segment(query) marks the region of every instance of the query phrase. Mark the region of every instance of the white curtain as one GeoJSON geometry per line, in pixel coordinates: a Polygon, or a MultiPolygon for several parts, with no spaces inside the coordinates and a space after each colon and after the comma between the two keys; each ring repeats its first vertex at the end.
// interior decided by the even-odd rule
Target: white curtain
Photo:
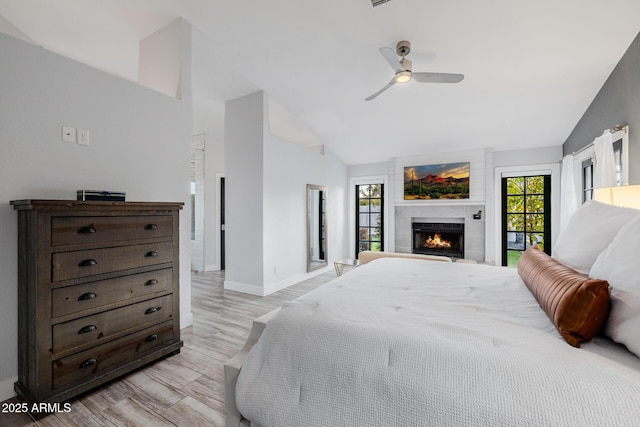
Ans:
{"type": "Polygon", "coordinates": [[[616,168],[613,147],[612,135],[608,130],[602,135],[594,140],[595,165],[594,170],[594,188],[604,188],[617,186],[616,168]]]}
{"type": "Polygon", "coordinates": [[[574,178],[574,162],[573,155],[570,154],[565,156],[562,161],[561,179],[560,216],[560,232],[564,229],[570,218],[577,209],[578,207],[578,196],[576,189],[574,178]]]}

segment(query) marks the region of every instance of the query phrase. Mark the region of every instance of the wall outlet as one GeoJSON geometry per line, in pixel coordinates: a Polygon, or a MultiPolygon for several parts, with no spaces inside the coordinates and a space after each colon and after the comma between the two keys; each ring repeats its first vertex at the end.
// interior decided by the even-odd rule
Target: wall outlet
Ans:
{"type": "Polygon", "coordinates": [[[62,140],[66,142],[75,143],[76,141],[76,128],[66,126],[62,126],[62,140]]]}
{"type": "Polygon", "coordinates": [[[87,130],[81,129],[77,129],[77,144],[89,146],[89,131],[87,130]]]}

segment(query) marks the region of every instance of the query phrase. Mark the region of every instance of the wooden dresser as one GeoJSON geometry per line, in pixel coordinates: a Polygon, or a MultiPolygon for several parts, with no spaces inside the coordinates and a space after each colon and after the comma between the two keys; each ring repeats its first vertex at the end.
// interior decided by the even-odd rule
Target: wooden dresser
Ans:
{"type": "Polygon", "coordinates": [[[33,403],[52,403],[61,402],[109,381],[158,358],[179,352],[181,345],[179,323],[179,212],[183,203],[114,202],[43,200],[20,200],[10,202],[18,212],[18,273],[19,281],[18,304],[18,380],[15,384],[15,391],[21,399],[33,403]]]}

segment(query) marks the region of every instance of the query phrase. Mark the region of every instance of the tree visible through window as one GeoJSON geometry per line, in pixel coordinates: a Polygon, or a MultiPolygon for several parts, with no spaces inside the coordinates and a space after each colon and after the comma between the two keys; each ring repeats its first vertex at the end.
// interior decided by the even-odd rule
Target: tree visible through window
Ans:
{"type": "Polygon", "coordinates": [[[543,251],[550,254],[550,175],[539,175],[537,176],[526,176],[502,178],[503,212],[502,218],[503,224],[503,248],[502,265],[515,267],[523,251],[537,243],[543,251]]]}
{"type": "Polygon", "coordinates": [[[383,230],[383,198],[384,184],[368,184],[366,185],[356,185],[356,204],[357,208],[356,217],[356,255],[365,250],[380,251],[384,251],[383,230]]]}

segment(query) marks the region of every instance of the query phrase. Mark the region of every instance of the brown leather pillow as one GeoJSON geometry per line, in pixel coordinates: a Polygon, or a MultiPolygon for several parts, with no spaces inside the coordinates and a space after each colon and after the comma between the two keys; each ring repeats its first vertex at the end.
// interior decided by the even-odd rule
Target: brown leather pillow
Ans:
{"type": "Polygon", "coordinates": [[[538,302],[567,342],[575,347],[579,347],[581,343],[589,341],[598,333],[607,317],[609,309],[609,285],[607,281],[598,279],[593,279],[565,266],[541,251],[537,245],[533,245],[523,253],[519,261],[517,269],[518,273],[538,302]]]}

